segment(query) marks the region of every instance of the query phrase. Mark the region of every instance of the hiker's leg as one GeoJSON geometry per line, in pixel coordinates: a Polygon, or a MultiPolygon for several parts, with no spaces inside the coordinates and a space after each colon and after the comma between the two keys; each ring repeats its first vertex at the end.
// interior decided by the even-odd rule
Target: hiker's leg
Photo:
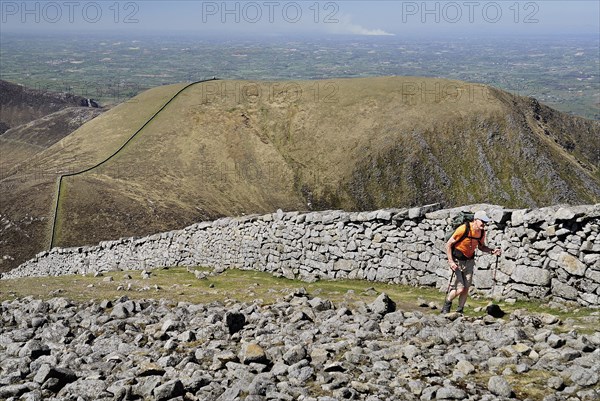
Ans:
{"type": "Polygon", "coordinates": [[[475,260],[471,259],[472,260],[460,261],[460,266],[463,270],[461,275],[463,280],[461,281],[462,287],[462,291],[460,292],[459,299],[458,309],[462,311],[467,300],[468,296],[469,289],[472,283],[475,260]]]}
{"type": "Polygon", "coordinates": [[[446,300],[447,302],[451,302],[461,293],[457,290],[459,289],[460,281],[459,277],[460,275],[460,271],[456,271],[458,272],[453,273],[453,277],[452,281],[449,285],[453,289],[449,291],[446,300]]]}
{"type": "Polygon", "coordinates": [[[463,268],[462,265],[463,261],[458,261],[459,268],[456,272],[456,281],[455,292],[455,296],[458,296],[459,298],[463,296],[465,286],[467,285],[465,281],[464,273],[461,269],[463,268]]]}
{"type": "Polygon", "coordinates": [[[459,298],[458,309],[462,311],[463,308],[466,303],[466,301],[468,297],[468,287],[465,287],[463,292],[460,294],[459,298]]]}
{"type": "Polygon", "coordinates": [[[449,313],[451,308],[453,299],[457,297],[460,294],[457,290],[458,280],[458,276],[461,272],[453,272],[449,283],[448,292],[446,296],[444,304],[442,307],[441,312],[442,314],[449,313]],[[449,290],[452,286],[453,290],[449,290]]]}

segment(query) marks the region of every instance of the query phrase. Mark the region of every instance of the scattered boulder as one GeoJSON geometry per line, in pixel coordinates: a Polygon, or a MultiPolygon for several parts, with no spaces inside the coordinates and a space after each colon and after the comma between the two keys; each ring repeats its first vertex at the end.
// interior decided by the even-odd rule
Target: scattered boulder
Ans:
{"type": "Polygon", "coordinates": [[[373,313],[382,317],[387,314],[396,311],[396,305],[394,301],[392,301],[388,295],[384,293],[382,293],[375,299],[376,300],[367,306],[373,313]]]}
{"type": "Polygon", "coordinates": [[[260,300],[242,304],[232,301],[205,304],[173,303],[167,301],[122,299],[80,304],[58,300],[49,302],[45,315],[47,323],[34,329],[23,324],[41,312],[30,298],[0,303],[0,398],[17,400],[68,399],[126,400],[130,399],[252,401],[287,400],[291,401],[418,399],[428,400],[501,399],[514,396],[512,381],[529,372],[542,370],[548,374],[547,396],[559,391],[579,399],[589,399],[599,381],[595,358],[600,342],[599,334],[554,333],[548,324],[554,319],[539,317],[541,325],[524,323],[531,314],[516,310],[508,320],[485,317],[457,316],[454,320],[419,310],[408,312],[392,308],[389,297],[381,293],[373,304],[335,305],[325,300],[312,298],[307,291],[297,290],[267,305],[260,300]],[[476,372],[492,372],[487,387],[467,379],[476,372]],[[124,318],[117,317],[112,313],[120,304],[124,318]],[[515,374],[510,384],[502,375],[515,374]],[[310,315],[310,319],[297,319],[298,314],[310,315]]]}
{"type": "Polygon", "coordinates": [[[185,394],[185,389],[181,381],[177,379],[175,379],[157,387],[153,391],[154,399],[157,401],[164,401],[172,399],[181,396],[185,394]]]}
{"type": "Polygon", "coordinates": [[[76,374],[70,369],[59,367],[53,367],[47,364],[43,364],[39,369],[35,375],[33,381],[42,385],[52,391],[57,392],[64,387],[64,386],[77,380],[76,374]]]}
{"type": "Polygon", "coordinates": [[[508,398],[512,396],[513,392],[512,388],[508,382],[504,377],[500,376],[492,376],[488,382],[488,390],[493,394],[502,397],[508,398]]]}
{"type": "Polygon", "coordinates": [[[265,351],[261,346],[253,342],[243,344],[239,357],[240,361],[245,364],[256,363],[266,363],[268,362],[265,351]]]}

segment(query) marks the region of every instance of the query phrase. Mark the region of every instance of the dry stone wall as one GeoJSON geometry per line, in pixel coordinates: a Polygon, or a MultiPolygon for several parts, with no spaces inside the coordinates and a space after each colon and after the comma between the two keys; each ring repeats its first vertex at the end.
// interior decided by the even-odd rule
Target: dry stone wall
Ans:
{"type": "Polygon", "coordinates": [[[42,253],[5,275],[3,279],[18,277],[92,273],[113,270],[148,269],[172,266],[204,266],[220,269],[234,268],[269,272],[278,276],[312,281],[320,279],[356,279],[446,288],[449,275],[444,249],[445,238],[452,217],[462,210],[485,210],[493,220],[487,227],[487,244],[491,247],[501,246],[503,253],[496,266],[495,256],[478,255],[474,283],[476,289],[488,295],[520,299],[554,299],[560,301],[574,301],[583,306],[598,307],[600,298],[600,204],[570,207],[560,206],[531,210],[511,210],[491,205],[472,205],[461,208],[441,210],[437,204],[408,209],[390,209],[367,212],[324,211],[307,213],[278,211],[272,214],[227,218],[195,224],[184,229],[141,238],[127,238],[101,243],[97,246],[57,249],[42,253]]]}

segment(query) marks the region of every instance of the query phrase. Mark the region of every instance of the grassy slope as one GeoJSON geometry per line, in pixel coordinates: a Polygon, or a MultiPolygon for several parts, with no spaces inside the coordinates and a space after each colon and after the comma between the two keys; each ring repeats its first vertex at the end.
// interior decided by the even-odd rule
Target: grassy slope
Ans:
{"type": "Polygon", "coordinates": [[[28,123],[12,128],[0,136],[0,157],[3,173],[1,178],[16,172],[12,171],[19,169],[19,164],[30,160],[38,153],[43,151],[73,132],[86,122],[101,114],[104,110],[95,108],[69,107],[53,113],[28,123]]]}
{"type": "Polygon", "coordinates": [[[14,173],[13,169],[20,163],[29,159],[39,152],[40,152],[46,149],[44,147],[21,141],[0,137],[0,180],[14,173]]]}
{"type": "MultiPolygon", "coordinates": [[[[489,202],[512,206],[536,206],[563,202],[578,203],[599,202],[600,184],[598,155],[600,124],[568,116],[520,98],[481,85],[424,78],[396,77],[284,83],[274,82],[215,81],[193,86],[180,95],[112,161],[99,169],[65,181],[68,191],[60,207],[59,245],[78,245],[121,236],[140,235],[181,227],[201,219],[246,213],[312,208],[370,209],[440,202],[449,206],[468,203],[489,202]]],[[[150,90],[90,122],[27,164],[29,170],[75,170],[93,165],[117,148],[181,86],[169,86],[150,90]]],[[[36,203],[26,206],[31,212],[48,215],[52,195],[47,193],[54,178],[43,183],[47,187],[17,186],[16,198],[30,197],[36,203]]],[[[34,248],[39,249],[42,225],[38,225],[34,248]]],[[[24,208],[14,208],[11,213],[23,213],[24,208]]]]}
{"type": "Polygon", "coordinates": [[[144,93],[82,126],[75,132],[49,148],[32,156],[28,162],[20,164],[18,170],[0,181],[0,214],[11,222],[11,227],[0,226],[0,246],[3,255],[10,255],[14,260],[0,258],[0,271],[6,270],[48,247],[50,230],[56,191],[56,179],[59,173],[77,171],[90,166],[104,159],[118,148],[121,144],[159,109],[182,85],[172,85],[144,93]]]}
{"type": "MultiPolygon", "coordinates": [[[[95,214],[93,240],[110,237],[109,232],[117,227],[123,227],[122,235],[134,235],[126,229],[137,220],[148,222],[134,234],[140,235],[180,226],[184,222],[222,215],[272,211],[276,209],[306,209],[308,199],[317,207],[369,208],[379,204],[357,205],[352,194],[339,188],[348,186],[359,159],[385,151],[399,142],[406,148],[414,148],[409,132],[430,129],[432,122],[428,115],[436,115],[443,120],[455,118],[454,109],[470,109],[474,112],[500,111],[500,105],[474,101],[463,95],[458,102],[433,102],[429,99],[407,98],[401,90],[407,85],[429,84],[429,80],[413,78],[384,79],[340,80],[322,97],[317,96],[313,82],[302,82],[287,88],[276,83],[262,82],[258,91],[255,85],[240,81],[214,82],[190,88],[173,102],[158,119],[154,122],[112,162],[100,171],[69,179],[73,184],[63,209],[72,217],[66,220],[61,231],[61,243],[74,244],[91,221],[84,216],[95,214]],[[184,219],[165,218],[176,208],[184,219]]],[[[402,197],[396,197],[394,205],[406,203],[402,197]]]]}

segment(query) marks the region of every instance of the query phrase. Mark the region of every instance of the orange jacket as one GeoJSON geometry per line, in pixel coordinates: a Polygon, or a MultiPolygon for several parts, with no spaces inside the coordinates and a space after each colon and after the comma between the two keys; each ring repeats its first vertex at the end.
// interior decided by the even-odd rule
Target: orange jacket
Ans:
{"type": "MultiPolygon", "coordinates": [[[[481,230],[480,237],[474,237],[474,230],[473,223],[469,223],[470,225],[469,235],[467,236],[461,241],[455,244],[454,249],[460,251],[463,255],[469,259],[473,257],[477,248],[481,245],[485,245],[485,231],[481,230]]],[[[452,237],[458,242],[465,232],[466,227],[465,223],[457,228],[452,237]]]]}

